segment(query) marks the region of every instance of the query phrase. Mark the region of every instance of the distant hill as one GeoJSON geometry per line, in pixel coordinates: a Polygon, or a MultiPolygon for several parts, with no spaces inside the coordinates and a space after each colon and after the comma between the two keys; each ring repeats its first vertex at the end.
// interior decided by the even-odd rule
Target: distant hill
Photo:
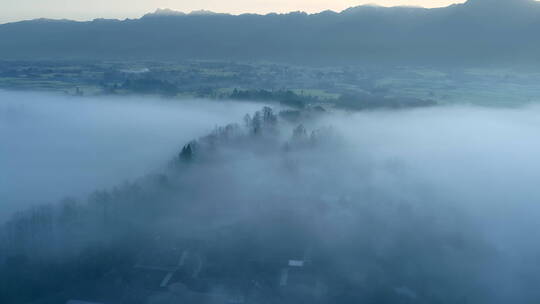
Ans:
{"type": "Polygon", "coordinates": [[[324,64],[345,63],[438,64],[443,65],[517,63],[536,64],[540,62],[540,3],[532,0],[470,0],[465,3],[442,8],[430,9],[411,7],[392,7],[362,6],[351,8],[339,13],[327,11],[312,15],[300,12],[262,15],[246,14],[239,16],[202,11],[185,14],[168,10],[159,10],[135,20],[113,20],[99,19],[88,22],[40,19],[0,25],[0,59],[76,59],[91,60],[114,59],[160,60],[205,59],[224,60],[263,60],[287,62],[324,64]]]}

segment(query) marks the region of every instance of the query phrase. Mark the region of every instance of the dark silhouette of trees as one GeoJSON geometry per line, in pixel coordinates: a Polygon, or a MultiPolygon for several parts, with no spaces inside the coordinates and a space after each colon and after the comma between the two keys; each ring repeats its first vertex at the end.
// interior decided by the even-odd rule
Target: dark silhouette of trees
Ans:
{"type": "Polygon", "coordinates": [[[301,124],[300,123],[293,131],[293,140],[299,141],[303,141],[308,139],[307,131],[303,125],[301,124]]]}
{"type": "Polygon", "coordinates": [[[305,108],[307,104],[318,102],[319,99],[311,96],[299,95],[294,92],[290,90],[269,91],[264,89],[258,90],[242,90],[234,89],[229,98],[237,100],[265,101],[276,101],[283,105],[288,106],[294,108],[301,109],[305,108]]]}
{"type": "Polygon", "coordinates": [[[184,162],[190,162],[193,160],[194,154],[193,147],[193,142],[191,143],[189,143],[182,148],[182,150],[179,155],[179,159],[184,162]]]}
{"type": "Polygon", "coordinates": [[[137,93],[144,94],[157,94],[167,96],[172,96],[176,95],[179,91],[175,85],[165,81],[154,78],[148,77],[143,78],[127,79],[122,85],[122,89],[137,93]]]}
{"type": "Polygon", "coordinates": [[[343,94],[338,100],[336,104],[337,107],[356,110],[377,109],[387,108],[390,109],[398,109],[422,107],[434,106],[438,104],[436,101],[429,99],[424,99],[409,97],[389,97],[373,94],[352,94],[343,94]]]}

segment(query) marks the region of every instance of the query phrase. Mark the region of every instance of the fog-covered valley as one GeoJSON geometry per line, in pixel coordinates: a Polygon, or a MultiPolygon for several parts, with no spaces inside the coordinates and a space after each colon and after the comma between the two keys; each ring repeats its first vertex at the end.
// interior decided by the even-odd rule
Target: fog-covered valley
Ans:
{"type": "Polygon", "coordinates": [[[0,106],[2,178],[2,214],[23,211],[5,222],[0,234],[0,303],[61,303],[71,299],[116,303],[310,303],[537,303],[539,299],[540,247],[536,241],[540,232],[538,199],[540,107],[532,105],[515,108],[459,106],[441,106],[410,110],[384,110],[356,112],[314,108],[295,110],[262,108],[262,104],[207,101],[172,102],[130,98],[104,99],[60,97],[54,95],[3,92],[0,106]],[[75,197],[49,205],[64,196],[75,197]],[[50,204],[31,208],[38,203],[50,204]]]}
{"type": "MultiPolygon", "coordinates": [[[[227,11],[216,13],[201,8],[202,2],[186,0],[182,5],[193,8],[192,14],[179,11],[178,3],[143,0],[128,4],[137,8],[168,5],[136,19],[98,19],[80,22],[81,13],[101,12],[105,16],[125,16],[126,5],[100,5],[95,1],[47,1],[47,10],[36,12],[37,0],[0,2],[0,19],[20,21],[0,24],[0,304],[536,304],[540,303],[540,158],[540,39],[540,2],[535,0],[462,0],[443,8],[440,0],[423,1],[434,8],[363,5],[338,11],[233,14],[246,11],[246,1],[227,1],[227,11]],[[65,11],[66,20],[46,19],[65,11]],[[24,20],[38,13],[42,19],[24,20]]],[[[292,1],[265,1],[264,5],[285,12],[292,1]]],[[[414,0],[374,0],[385,5],[405,5],[414,0]]],[[[338,2],[317,1],[317,6],[334,7],[338,2]]]]}

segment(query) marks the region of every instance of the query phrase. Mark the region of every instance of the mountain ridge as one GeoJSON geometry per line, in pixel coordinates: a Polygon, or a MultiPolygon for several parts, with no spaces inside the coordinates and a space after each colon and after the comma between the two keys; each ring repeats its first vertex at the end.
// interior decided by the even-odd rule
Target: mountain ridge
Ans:
{"type": "Polygon", "coordinates": [[[470,0],[462,4],[456,4],[442,8],[392,7],[360,6],[337,12],[325,11],[314,14],[299,12],[260,15],[254,14],[231,15],[202,11],[186,14],[168,10],[160,10],[137,19],[98,19],[82,22],[77,21],[41,19],[0,25],[0,56],[4,59],[76,59],[93,60],[116,59],[171,60],[200,59],[217,60],[254,60],[324,64],[348,63],[433,64],[447,64],[538,63],[536,54],[540,52],[540,41],[534,38],[540,30],[540,3],[532,0],[470,0]]]}
{"type": "Polygon", "coordinates": [[[483,8],[496,6],[502,6],[506,9],[514,7],[517,5],[528,5],[527,9],[533,5],[540,10],[540,0],[467,0],[466,2],[454,4],[442,7],[429,8],[418,6],[401,5],[395,6],[384,6],[373,4],[367,4],[350,7],[340,11],[326,10],[314,13],[309,13],[302,11],[292,11],[284,13],[280,13],[272,12],[263,14],[255,13],[249,13],[234,14],[217,12],[202,9],[198,10],[194,10],[188,13],[167,8],[158,8],[153,12],[147,13],[138,18],[127,18],[123,19],[117,18],[95,18],[91,20],[82,21],[63,18],[59,19],[51,18],[38,18],[4,23],[0,23],[0,26],[11,24],[30,22],[55,21],[83,23],[92,22],[98,20],[113,20],[117,21],[138,20],[149,17],[165,17],[210,16],[215,16],[215,15],[236,17],[243,16],[275,16],[298,15],[313,16],[329,14],[333,14],[337,15],[346,14],[362,13],[366,11],[389,13],[387,12],[436,11],[466,7],[483,8]]]}

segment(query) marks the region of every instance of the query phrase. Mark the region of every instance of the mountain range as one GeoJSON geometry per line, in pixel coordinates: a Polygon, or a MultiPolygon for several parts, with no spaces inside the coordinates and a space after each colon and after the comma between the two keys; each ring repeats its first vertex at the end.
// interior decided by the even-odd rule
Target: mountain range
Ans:
{"type": "Polygon", "coordinates": [[[340,12],[326,11],[314,15],[301,12],[260,15],[253,14],[233,15],[199,11],[187,14],[170,10],[160,10],[137,19],[116,20],[100,19],[85,22],[41,19],[9,23],[0,25],[0,58],[7,60],[45,59],[50,60],[189,60],[195,59],[210,60],[235,60],[268,61],[314,64],[333,64],[350,63],[464,65],[479,64],[540,64],[540,3],[532,0],[470,0],[464,3],[441,8],[357,6],[340,12]]]}

